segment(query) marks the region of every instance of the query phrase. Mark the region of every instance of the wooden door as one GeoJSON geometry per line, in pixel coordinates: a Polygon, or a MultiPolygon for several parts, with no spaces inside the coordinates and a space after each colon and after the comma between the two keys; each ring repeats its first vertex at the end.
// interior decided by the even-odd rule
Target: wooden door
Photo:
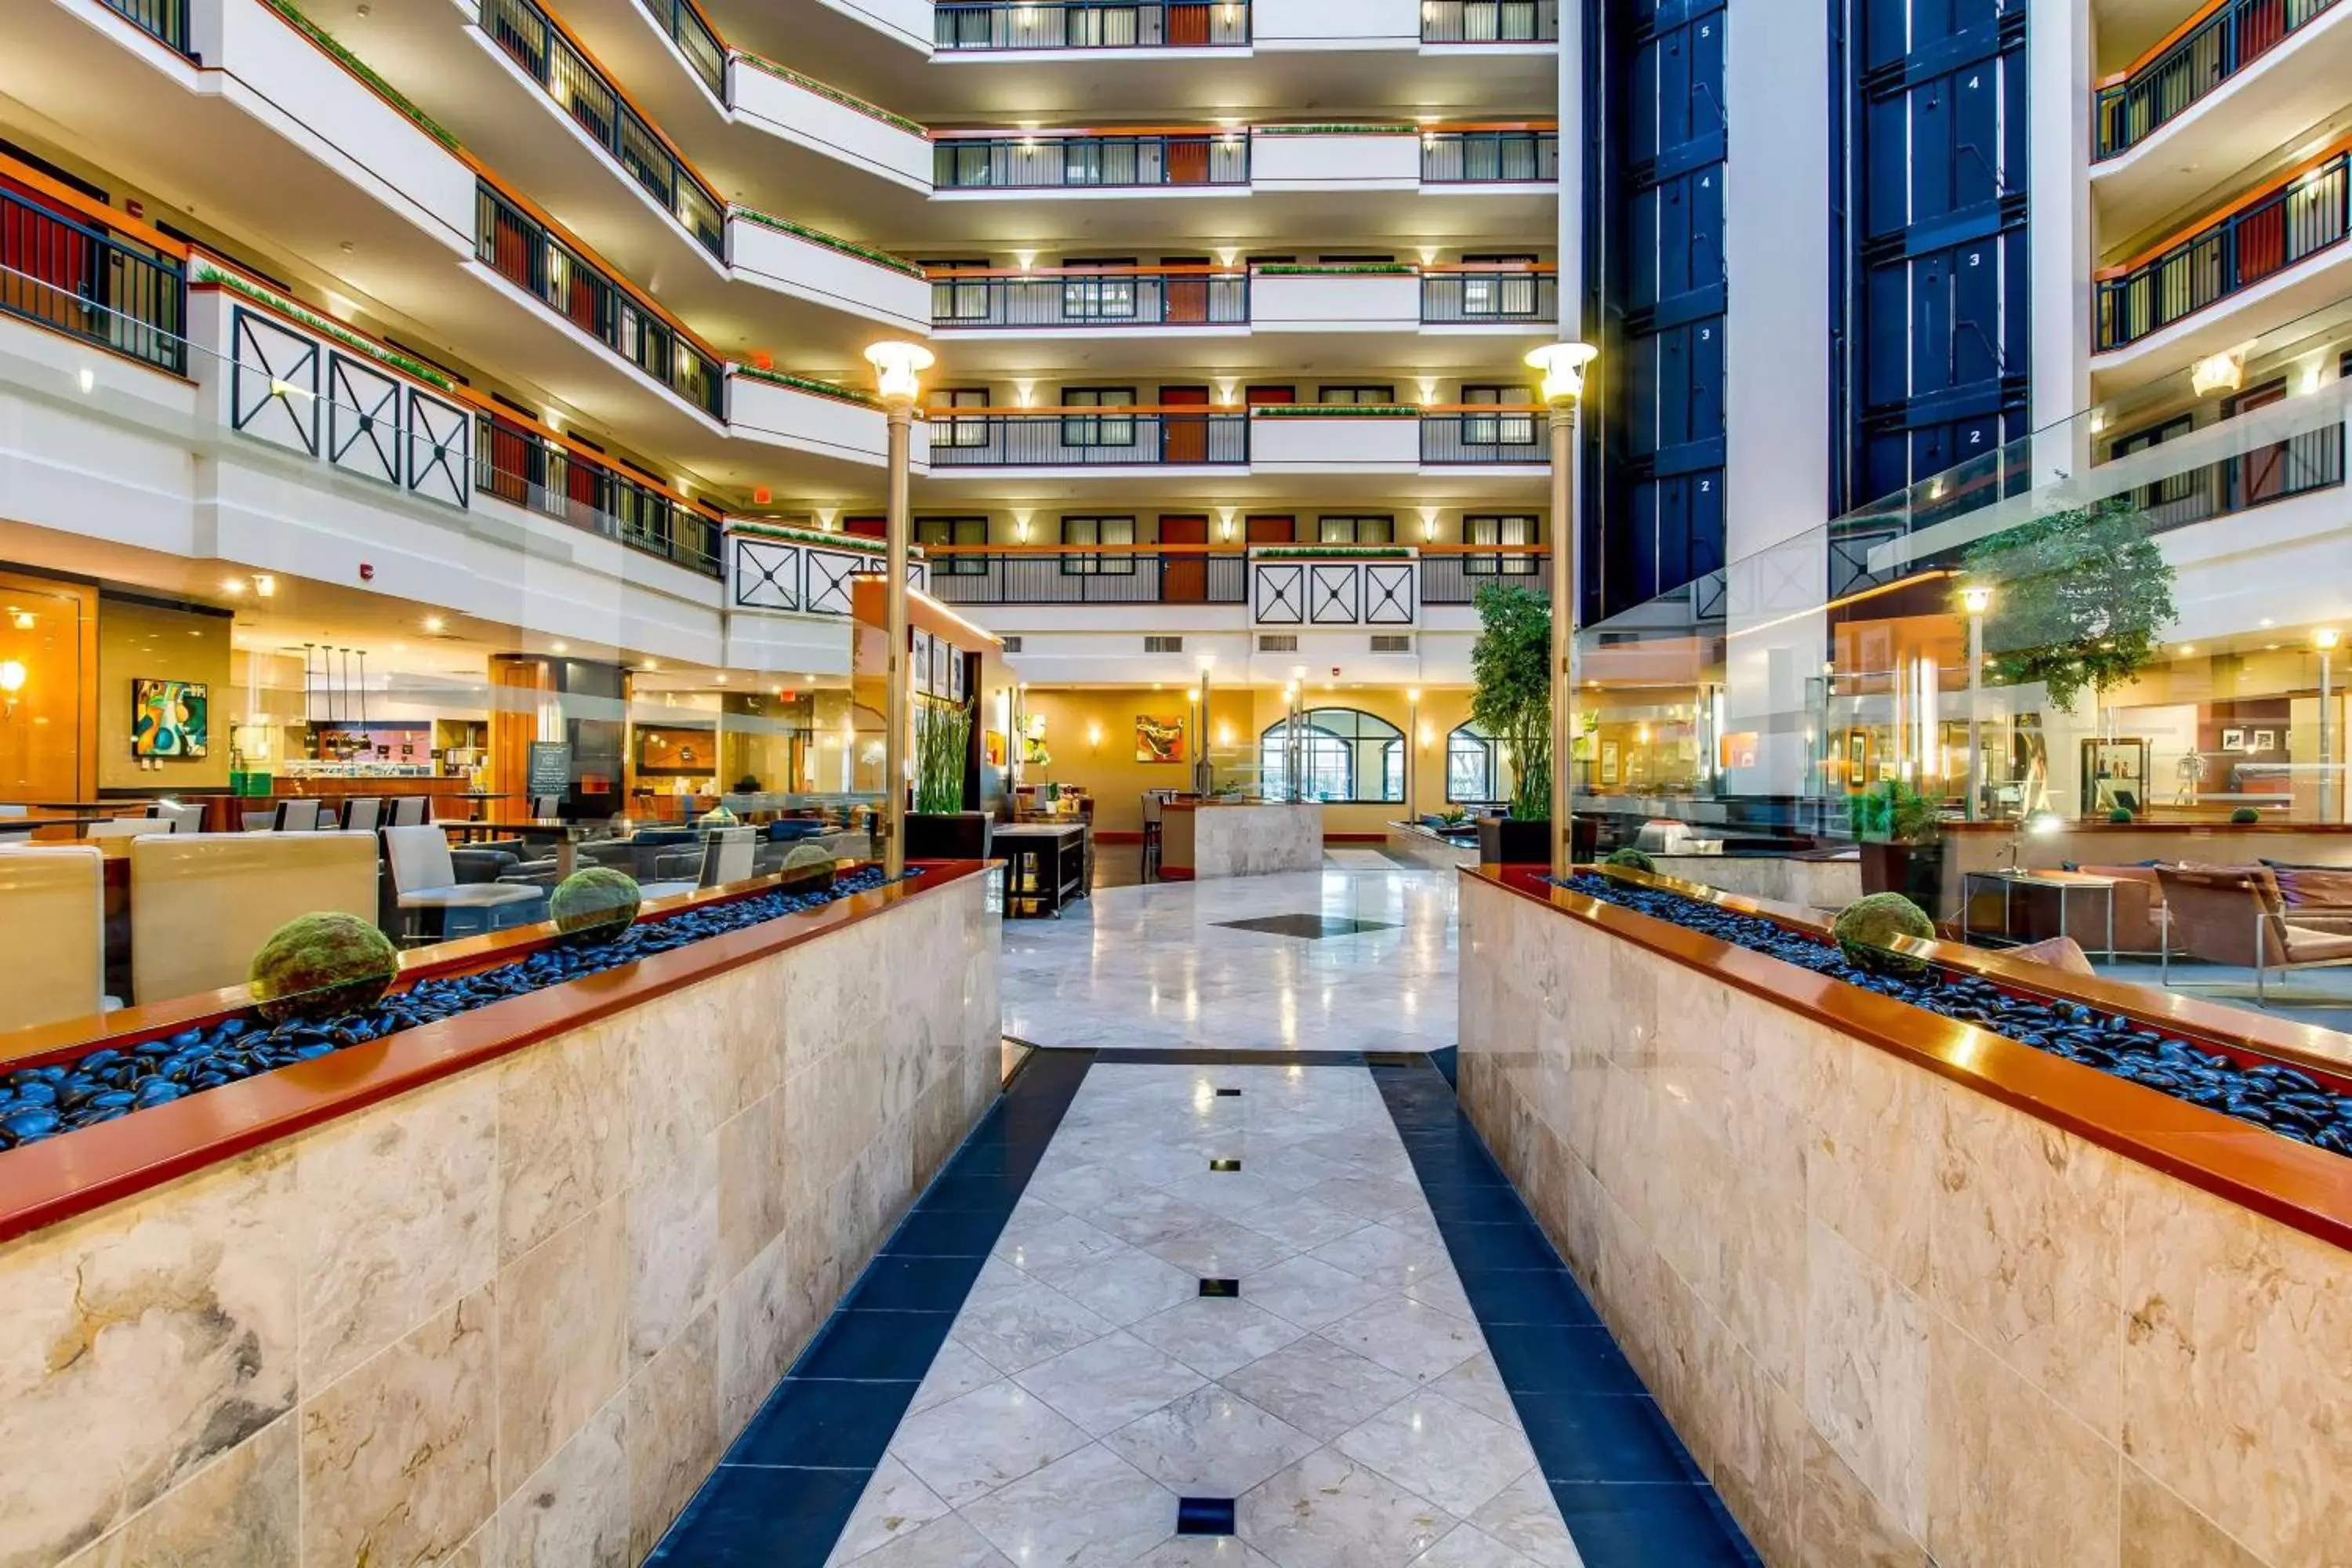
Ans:
{"type": "Polygon", "coordinates": [[[490,474],[488,487],[493,494],[517,504],[530,505],[530,452],[532,437],[525,431],[496,416],[489,421],[490,474]]]}
{"type": "Polygon", "coordinates": [[[1272,544],[1290,544],[1296,542],[1296,518],[1289,515],[1251,515],[1245,521],[1245,542],[1251,545],[1272,544]]]}
{"type": "Polygon", "coordinates": [[[1172,184],[1204,184],[1210,181],[1210,139],[1206,137],[1180,136],[1168,138],[1164,144],[1166,183],[1172,184]]]}
{"type": "MultiPolygon", "coordinates": [[[[2289,443],[2282,441],[2250,451],[2231,460],[2234,479],[2232,510],[2275,499],[2286,492],[2289,483],[2289,443]]],[[[2286,383],[2281,381],[2251,390],[2229,400],[2228,416],[2233,417],[2285,399],[2286,383]]]]}
{"type": "Polygon", "coordinates": [[[1211,42],[1211,6],[1207,4],[1182,3],[1170,5],[1167,11],[1166,41],[1169,47],[1208,47],[1211,42]]]}
{"type": "MultiPolygon", "coordinates": [[[[1207,415],[1164,414],[1160,416],[1162,435],[1162,462],[1173,464],[1198,464],[1207,461],[1207,415]]],[[[1163,407],[1175,408],[1207,407],[1211,397],[1206,386],[1161,387],[1158,399],[1163,407]]]]}
{"type": "MultiPolygon", "coordinates": [[[[1197,604],[1206,602],[1208,561],[1204,553],[1188,552],[1161,555],[1161,602],[1166,603],[1197,604]]],[[[1205,516],[1171,516],[1163,514],[1160,521],[1160,538],[1161,544],[1206,545],[1209,538],[1209,519],[1205,516]]]]}
{"type": "MultiPolygon", "coordinates": [[[[1165,322],[1171,324],[1202,324],[1210,320],[1210,280],[1204,272],[1187,272],[1166,276],[1162,280],[1165,322]]],[[[1209,258],[1205,257],[1163,258],[1162,267],[1205,268],[1209,258]]]]}
{"type": "Polygon", "coordinates": [[[42,193],[0,176],[0,192],[20,199],[0,205],[0,303],[12,312],[79,331],[89,330],[83,318],[84,301],[94,295],[91,246],[87,237],[74,225],[52,217],[31,204],[47,204],[42,193]]]}

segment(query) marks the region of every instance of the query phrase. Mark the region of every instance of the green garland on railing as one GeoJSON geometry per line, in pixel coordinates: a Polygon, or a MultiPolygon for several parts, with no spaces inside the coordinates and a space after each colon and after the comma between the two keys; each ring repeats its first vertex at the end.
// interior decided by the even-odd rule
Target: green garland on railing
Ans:
{"type": "Polygon", "coordinates": [[[1416,406],[1399,405],[1258,405],[1248,408],[1252,417],[1375,417],[1387,418],[1419,417],[1424,411],[1416,406]]]}
{"type": "Polygon", "coordinates": [[[207,261],[200,262],[190,282],[196,284],[213,284],[235,291],[283,314],[335,342],[446,391],[454,391],[454,384],[443,374],[366,339],[236,274],[227,272],[207,261]]]}
{"type": "Polygon", "coordinates": [[[757,367],[739,363],[732,367],[737,375],[772,384],[816,395],[827,397],[865,406],[878,406],[878,399],[873,395],[829,382],[757,367]]]}
{"type": "Polygon", "coordinates": [[[1416,552],[1405,547],[1379,546],[1329,545],[1321,546],[1260,547],[1251,549],[1250,555],[1261,559],[1291,558],[1328,558],[1411,559],[1416,552]]]}
{"type": "Polygon", "coordinates": [[[1363,274],[1384,275],[1412,275],[1418,270],[1412,264],[1394,262],[1328,263],[1275,263],[1256,265],[1251,269],[1261,276],[1310,276],[1363,274]]]}
{"type": "Polygon", "coordinates": [[[730,46],[733,58],[760,70],[797,85],[824,98],[919,137],[929,138],[927,127],[760,55],[730,46]]]}
{"type": "Polygon", "coordinates": [[[1413,134],[1420,129],[1415,125],[1393,123],[1307,123],[1295,124],[1255,125],[1249,128],[1253,135],[1363,134],[1413,134]]]}
{"type": "Polygon", "coordinates": [[[738,203],[730,210],[739,217],[920,279],[929,276],[919,265],[895,254],[874,249],[789,219],[782,218],[738,203]]]}
{"type": "Polygon", "coordinates": [[[812,529],[753,519],[733,519],[728,524],[730,532],[746,532],[819,547],[835,549],[848,552],[876,555],[887,552],[887,542],[847,533],[812,529]]]}
{"type": "Polygon", "coordinates": [[[353,73],[384,100],[451,151],[458,151],[461,145],[457,138],[392,86],[331,34],[303,15],[289,0],[263,0],[264,4],[301,32],[313,44],[353,73]]]}

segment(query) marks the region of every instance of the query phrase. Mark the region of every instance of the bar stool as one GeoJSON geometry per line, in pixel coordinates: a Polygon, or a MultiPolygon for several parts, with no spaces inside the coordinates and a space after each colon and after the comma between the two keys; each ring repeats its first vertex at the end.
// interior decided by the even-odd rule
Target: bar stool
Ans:
{"type": "Polygon", "coordinates": [[[1168,795],[1166,791],[1145,791],[1142,796],[1142,848],[1140,874],[1145,880],[1157,880],[1161,862],[1162,810],[1168,795]]]}

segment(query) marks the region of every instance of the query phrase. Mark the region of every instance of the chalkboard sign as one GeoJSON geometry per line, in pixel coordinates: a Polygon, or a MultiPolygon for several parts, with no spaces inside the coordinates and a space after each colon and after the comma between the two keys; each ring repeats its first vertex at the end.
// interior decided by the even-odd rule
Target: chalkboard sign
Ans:
{"type": "Polygon", "coordinates": [[[572,782],[572,747],[563,742],[533,742],[530,745],[527,764],[527,793],[532,796],[568,795],[572,782]]]}

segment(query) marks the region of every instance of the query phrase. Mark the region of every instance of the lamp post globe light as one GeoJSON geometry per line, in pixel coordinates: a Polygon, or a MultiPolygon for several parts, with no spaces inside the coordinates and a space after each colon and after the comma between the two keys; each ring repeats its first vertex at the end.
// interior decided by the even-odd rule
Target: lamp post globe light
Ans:
{"type": "Polygon", "coordinates": [[[887,658],[887,710],[884,767],[883,859],[886,876],[896,879],[905,868],[904,838],[910,715],[909,626],[908,568],[910,528],[908,494],[911,419],[920,390],[920,374],[935,363],[933,353],[919,344],[888,340],[868,346],[864,355],[875,370],[877,388],[886,416],[887,485],[886,578],[887,658]]]}
{"type": "Polygon", "coordinates": [[[1551,875],[1558,879],[1570,875],[1573,850],[1573,799],[1572,756],[1575,730],[1575,620],[1578,597],[1575,566],[1576,536],[1573,506],[1573,466],[1576,431],[1585,372],[1600,351],[1579,341],[1543,345],[1526,353],[1525,363],[1541,374],[1541,395],[1549,411],[1552,549],[1550,670],[1553,708],[1551,761],[1551,875]]]}

